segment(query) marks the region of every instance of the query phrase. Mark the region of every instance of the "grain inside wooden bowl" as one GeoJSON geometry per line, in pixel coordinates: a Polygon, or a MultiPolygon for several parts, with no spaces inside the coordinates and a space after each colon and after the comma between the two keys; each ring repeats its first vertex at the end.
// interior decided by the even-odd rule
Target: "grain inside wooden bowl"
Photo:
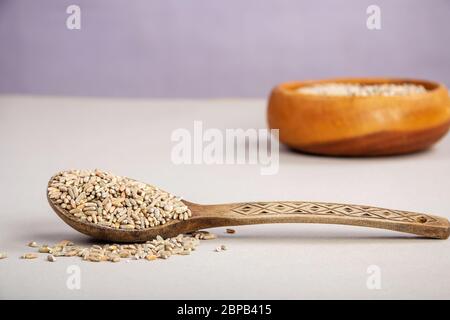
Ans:
{"type": "Polygon", "coordinates": [[[450,103],[447,89],[441,84],[423,80],[371,78],[352,78],[315,81],[291,82],[280,84],[272,90],[268,106],[268,124],[271,129],[279,129],[280,142],[294,149],[308,153],[335,156],[375,156],[404,154],[418,151],[428,148],[446,134],[450,126],[450,103]],[[301,87],[328,83],[367,84],[410,84],[421,85],[426,88],[426,92],[402,96],[329,96],[304,94],[297,91],[301,87]]]}

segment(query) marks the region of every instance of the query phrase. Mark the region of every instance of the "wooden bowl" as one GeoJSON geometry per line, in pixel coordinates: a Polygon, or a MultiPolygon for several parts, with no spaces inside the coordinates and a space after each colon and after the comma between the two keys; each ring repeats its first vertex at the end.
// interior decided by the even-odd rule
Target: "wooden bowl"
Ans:
{"type": "Polygon", "coordinates": [[[336,79],[317,81],[302,81],[283,83],[274,88],[269,99],[268,110],[268,123],[270,128],[280,130],[279,135],[280,141],[291,148],[307,153],[337,156],[373,156],[403,154],[426,149],[445,135],[450,127],[450,102],[447,90],[444,85],[424,80],[369,78],[353,78],[349,79],[336,79]],[[337,96],[307,95],[297,91],[299,87],[326,83],[395,84],[409,83],[423,85],[428,92],[404,96],[337,96]]]}

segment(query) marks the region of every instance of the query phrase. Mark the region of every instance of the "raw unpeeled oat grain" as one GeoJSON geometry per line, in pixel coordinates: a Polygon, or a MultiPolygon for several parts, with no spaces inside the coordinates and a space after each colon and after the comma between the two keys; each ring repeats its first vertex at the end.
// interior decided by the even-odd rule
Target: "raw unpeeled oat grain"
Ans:
{"type": "Polygon", "coordinates": [[[40,247],[38,251],[40,252],[38,253],[50,253],[50,249],[51,250],[49,246],[48,245],[44,245],[40,247]]]}
{"type": "Polygon", "coordinates": [[[214,234],[206,231],[196,231],[189,234],[191,235],[197,239],[202,240],[210,240],[215,239],[218,237],[214,234]]]}
{"type": "Polygon", "coordinates": [[[319,84],[301,87],[296,90],[300,93],[311,95],[340,96],[404,96],[414,94],[418,94],[426,92],[426,88],[421,85],[410,84],[406,83],[400,84],[393,84],[389,83],[383,84],[369,84],[347,83],[325,83],[323,84],[319,84]]]}
{"type": "Polygon", "coordinates": [[[99,225],[105,227],[128,230],[140,230],[162,225],[172,220],[187,220],[192,214],[189,208],[178,198],[171,194],[156,187],[131,179],[114,175],[99,170],[89,171],[72,170],[60,172],[51,178],[48,189],[48,197],[54,204],[67,211],[78,220],[99,225]]]}
{"type": "Polygon", "coordinates": [[[227,249],[228,248],[224,245],[220,245],[219,247],[216,247],[214,251],[217,252],[226,251],[227,249]]]}
{"type": "MultiPolygon", "coordinates": [[[[158,259],[167,259],[174,255],[188,255],[195,250],[199,243],[199,239],[191,234],[183,235],[182,234],[175,237],[165,239],[159,236],[155,239],[144,243],[128,244],[103,244],[101,245],[95,244],[88,247],[79,246],[69,241],[63,241],[53,246],[40,247],[38,251],[44,253],[51,253],[47,256],[47,260],[54,259],[57,257],[73,257],[77,256],[86,261],[95,262],[104,262],[102,261],[119,262],[123,258],[127,259],[131,258],[135,260],[145,259],[151,261],[158,259]]],[[[34,259],[30,255],[38,256],[35,254],[27,254],[22,256],[27,259],[34,259]]],[[[200,233],[207,236],[206,238],[210,238],[211,234],[205,230],[200,233]]]]}

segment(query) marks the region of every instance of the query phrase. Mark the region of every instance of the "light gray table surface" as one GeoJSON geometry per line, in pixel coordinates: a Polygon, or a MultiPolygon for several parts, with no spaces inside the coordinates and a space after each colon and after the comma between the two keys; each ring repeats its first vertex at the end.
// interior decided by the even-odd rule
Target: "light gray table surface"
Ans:
{"type": "Polygon", "coordinates": [[[215,299],[300,299],[327,298],[360,299],[405,298],[450,298],[450,241],[421,239],[395,232],[346,226],[284,224],[235,227],[237,234],[226,234],[223,228],[212,229],[219,236],[217,240],[203,241],[193,254],[152,262],[89,263],[77,258],[60,258],[55,263],[45,262],[45,255],[31,261],[19,259],[21,254],[34,251],[25,245],[30,241],[53,244],[65,238],[80,244],[88,244],[92,241],[63,223],[48,207],[45,195],[47,180],[57,171],[72,168],[99,168],[152,183],[194,202],[205,203],[218,203],[265,200],[309,200],[363,204],[450,216],[450,138],[446,138],[429,151],[408,156],[362,159],[328,158],[296,154],[282,148],[280,152],[280,168],[278,174],[263,176],[256,165],[176,165],[171,162],[171,133],[178,128],[192,129],[194,120],[202,120],[205,128],[265,128],[265,100],[142,100],[56,97],[0,96],[0,251],[7,253],[9,257],[0,261],[0,298],[51,298],[74,299],[82,298],[215,299]],[[67,268],[72,265],[80,266],[80,290],[70,290],[66,284],[68,277],[67,268]],[[375,290],[367,288],[368,268],[373,265],[380,271],[381,289],[375,290]],[[213,249],[222,244],[228,245],[228,251],[217,253],[213,249]]]}

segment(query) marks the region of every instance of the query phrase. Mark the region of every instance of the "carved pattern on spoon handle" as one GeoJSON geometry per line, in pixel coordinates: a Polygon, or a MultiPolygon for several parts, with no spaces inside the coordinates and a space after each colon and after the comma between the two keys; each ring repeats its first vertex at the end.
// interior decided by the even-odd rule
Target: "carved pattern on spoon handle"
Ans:
{"type": "Polygon", "coordinates": [[[316,215],[329,216],[344,217],[365,218],[391,221],[396,222],[418,223],[423,225],[436,223],[438,221],[431,216],[424,214],[398,210],[367,206],[316,202],[293,202],[287,201],[285,202],[256,202],[242,203],[231,209],[232,212],[244,215],[248,215],[252,216],[261,215],[292,214],[307,215],[316,215]]]}

